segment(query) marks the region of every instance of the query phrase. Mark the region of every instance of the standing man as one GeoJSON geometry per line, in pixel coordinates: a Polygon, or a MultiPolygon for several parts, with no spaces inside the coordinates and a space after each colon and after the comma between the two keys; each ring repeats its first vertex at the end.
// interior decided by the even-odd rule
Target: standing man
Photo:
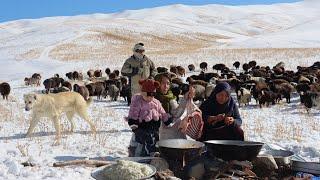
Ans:
{"type": "Polygon", "coordinates": [[[133,95],[140,92],[139,80],[141,79],[145,79],[152,78],[156,75],[157,71],[156,70],[153,62],[145,55],[144,54],[145,50],[144,45],[143,43],[138,43],[134,45],[133,50],[133,55],[125,61],[125,62],[121,70],[121,72],[123,76],[127,76],[129,79],[129,83],[131,92],[128,94],[130,94],[128,98],[128,105],[130,105],[131,97],[133,95]]]}

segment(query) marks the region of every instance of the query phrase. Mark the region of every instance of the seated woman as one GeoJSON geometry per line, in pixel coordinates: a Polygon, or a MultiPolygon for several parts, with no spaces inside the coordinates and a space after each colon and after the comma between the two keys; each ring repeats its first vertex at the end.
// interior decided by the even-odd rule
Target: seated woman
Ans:
{"type": "Polygon", "coordinates": [[[242,120],[240,116],[238,108],[232,97],[230,96],[231,88],[229,84],[224,82],[216,84],[217,85],[208,99],[200,106],[200,110],[202,111],[202,115],[204,123],[204,127],[202,136],[199,141],[216,140],[244,140],[244,132],[240,127],[242,123],[242,120]]]}
{"type": "MultiPolygon", "coordinates": [[[[189,91],[185,94],[183,98],[181,98],[179,104],[178,103],[175,96],[173,94],[170,89],[170,83],[171,85],[170,79],[171,79],[169,74],[167,73],[160,73],[155,76],[155,80],[159,82],[160,84],[159,89],[158,87],[156,93],[155,98],[157,99],[161,102],[162,106],[166,112],[170,114],[172,117],[174,125],[171,127],[165,126],[163,122],[161,126],[160,127],[159,132],[160,140],[171,139],[186,139],[186,135],[183,131],[182,133],[180,127],[181,118],[184,113],[186,109],[187,102],[193,99],[195,92],[194,88],[191,87],[189,91]]],[[[195,110],[199,108],[194,105],[195,104],[191,104],[191,110],[195,110]]]]}

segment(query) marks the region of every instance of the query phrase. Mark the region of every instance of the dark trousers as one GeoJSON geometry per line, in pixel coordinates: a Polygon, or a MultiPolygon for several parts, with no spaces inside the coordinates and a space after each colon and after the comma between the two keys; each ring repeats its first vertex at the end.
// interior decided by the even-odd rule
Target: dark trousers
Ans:
{"type": "Polygon", "coordinates": [[[159,141],[159,130],[160,122],[158,121],[153,121],[149,122],[145,122],[138,125],[139,127],[134,131],[135,135],[135,140],[139,143],[143,145],[142,150],[140,155],[143,156],[150,156],[150,153],[156,152],[156,142],[159,141]]]}

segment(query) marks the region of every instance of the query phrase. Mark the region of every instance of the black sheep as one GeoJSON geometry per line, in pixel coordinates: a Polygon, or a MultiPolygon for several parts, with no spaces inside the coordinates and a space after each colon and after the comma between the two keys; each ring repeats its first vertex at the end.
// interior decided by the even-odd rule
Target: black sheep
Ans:
{"type": "Polygon", "coordinates": [[[8,95],[10,94],[11,88],[9,84],[5,82],[4,82],[0,84],[0,92],[3,98],[4,99],[8,100],[8,95]]]}

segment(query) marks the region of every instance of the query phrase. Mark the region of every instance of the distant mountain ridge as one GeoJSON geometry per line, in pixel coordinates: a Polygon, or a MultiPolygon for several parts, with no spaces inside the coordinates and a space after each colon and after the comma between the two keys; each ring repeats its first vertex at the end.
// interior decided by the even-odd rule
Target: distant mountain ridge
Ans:
{"type": "Polygon", "coordinates": [[[302,2],[265,5],[231,6],[217,5],[189,6],[180,4],[139,10],[127,10],[119,13],[82,15],[66,17],[50,17],[38,19],[20,20],[0,23],[0,50],[1,58],[7,58],[20,60],[39,59],[74,60],[105,59],[113,57],[121,58],[130,54],[132,45],[137,42],[144,42],[148,48],[148,53],[152,55],[167,55],[181,53],[197,53],[212,49],[239,48],[320,48],[320,2],[315,0],[307,0],[302,2]]]}

